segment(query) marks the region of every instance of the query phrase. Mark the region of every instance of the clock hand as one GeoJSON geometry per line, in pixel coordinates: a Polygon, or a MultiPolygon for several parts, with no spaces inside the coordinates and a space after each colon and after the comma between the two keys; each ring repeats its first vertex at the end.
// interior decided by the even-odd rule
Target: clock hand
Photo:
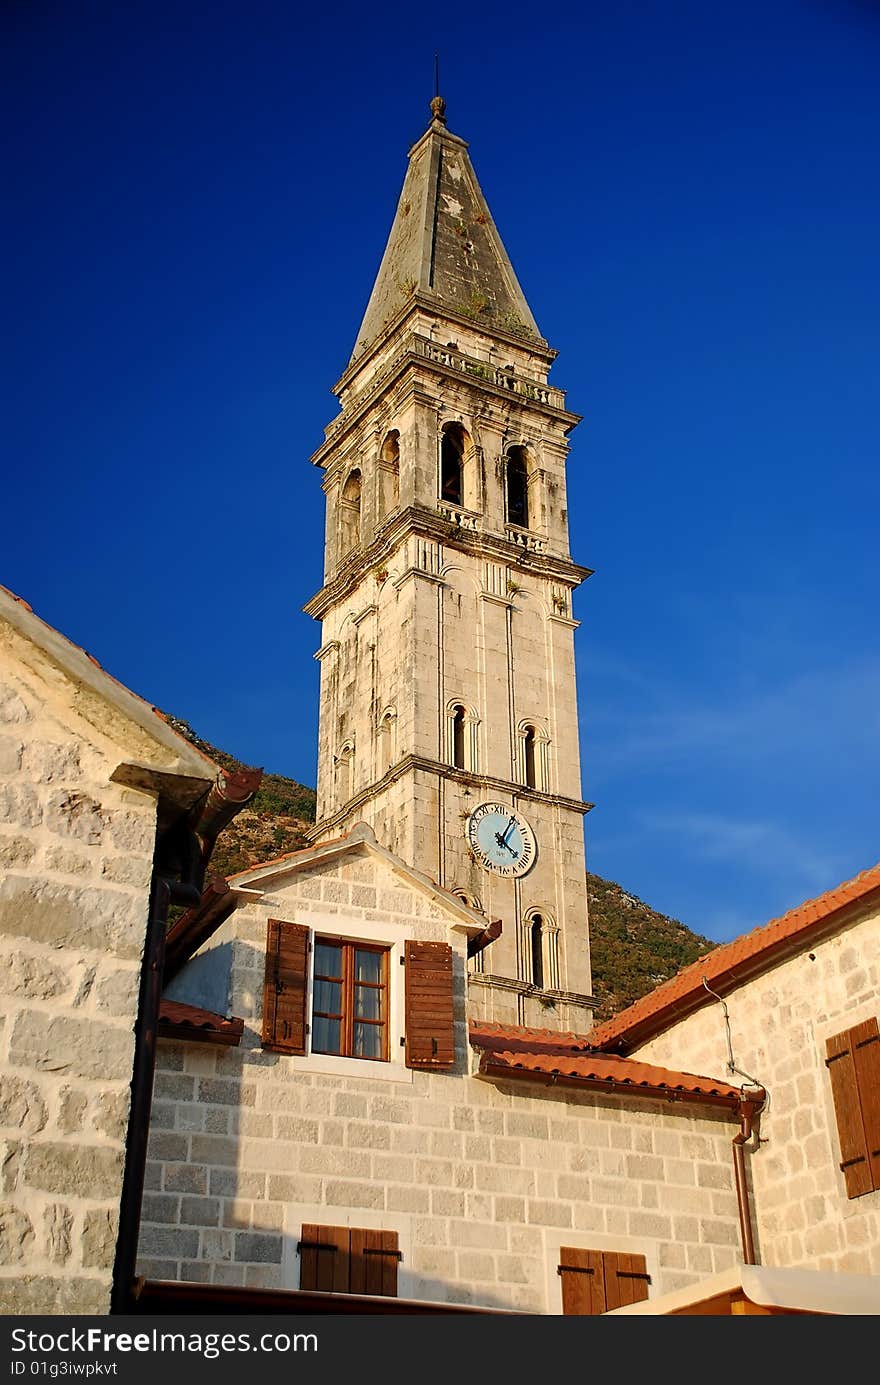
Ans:
{"type": "Polygon", "coordinates": [[[511,852],[516,858],[517,853],[504,839],[500,833],[495,833],[495,838],[499,846],[511,852]]]}
{"type": "Polygon", "coordinates": [[[515,817],[511,815],[507,827],[502,836],[502,845],[507,845],[507,839],[516,823],[515,817]]]}

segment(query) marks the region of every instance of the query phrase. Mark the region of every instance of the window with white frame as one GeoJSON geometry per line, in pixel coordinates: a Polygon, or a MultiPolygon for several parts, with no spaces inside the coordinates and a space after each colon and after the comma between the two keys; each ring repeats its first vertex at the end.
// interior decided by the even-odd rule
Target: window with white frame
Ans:
{"type": "Polygon", "coordinates": [[[316,1057],[328,1061],[356,1059],[379,1065],[397,1062],[402,1054],[406,1068],[445,1070],[455,1064],[454,975],[452,948],[446,942],[410,940],[394,929],[399,941],[357,935],[364,930],[356,924],[338,934],[291,921],[272,919],[268,920],[263,1007],[262,1044],[265,1049],[300,1057],[316,1057]],[[402,1027],[403,1046],[396,1045],[402,1027]]]}

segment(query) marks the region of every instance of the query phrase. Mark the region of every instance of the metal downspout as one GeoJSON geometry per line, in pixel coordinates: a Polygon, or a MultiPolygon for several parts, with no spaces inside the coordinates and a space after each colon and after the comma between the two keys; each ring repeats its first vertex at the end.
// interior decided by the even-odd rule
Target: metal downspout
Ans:
{"type": "Polygon", "coordinates": [[[758,1263],[754,1245],[751,1212],[745,1165],[744,1146],[752,1136],[754,1119],[761,1106],[746,1100],[739,1107],[740,1129],[732,1140],[735,1178],[743,1258],[744,1263],[753,1265],[758,1263]]]}

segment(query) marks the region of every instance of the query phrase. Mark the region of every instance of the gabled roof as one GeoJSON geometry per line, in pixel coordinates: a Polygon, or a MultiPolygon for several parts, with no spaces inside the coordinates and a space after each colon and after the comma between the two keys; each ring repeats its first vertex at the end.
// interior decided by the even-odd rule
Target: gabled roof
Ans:
{"type": "Polygon", "coordinates": [[[633,1096],[721,1105],[738,1110],[744,1101],[760,1103],[764,1093],[754,1088],[746,1092],[725,1082],[595,1051],[586,1036],[481,1022],[471,1022],[469,1035],[471,1045],[481,1053],[479,1075],[497,1079],[514,1078],[574,1086],[633,1096]]]}
{"type": "Polygon", "coordinates": [[[346,834],[298,851],[285,854],[230,876],[229,881],[232,886],[259,889],[277,888],[283,878],[319,865],[329,864],[347,854],[368,854],[381,861],[405,882],[442,906],[459,919],[459,925],[470,936],[482,933],[488,924],[486,916],[464,904],[458,897],[440,886],[426,875],[409,866],[386,848],[379,844],[371,827],[361,821],[346,834]]]}
{"type": "Polygon", "coordinates": [[[180,776],[201,779],[206,783],[214,781],[220,772],[219,766],[171,727],[160,712],[104,670],[98,660],[39,617],[25,600],[5,587],[0,586],[0,620],[6,621],[12,629],[27,640],[67,676],[76,690],[74,701],[78,711],[89,721],[89,700],[95,696],[101,699],[105,707],[141,729],[164,755],[163,768],[171,768],[180,776]]]}
{"type": "Polygon", "coordinates": [[[703,978],[716,993],[723,995],[848,922],[854,907],[880,904],[880,863],[820,896],[802,904],[766,924],[713,950],[612,1018],[589,1031],[588,1042],[596,1048],[626,1052],[708,1003],[716,1003],[703,984],[703,978]]]}
{"type": "Polygon", "coordinates": [[[410,149],[409,166],[381,264],[358,335],[350,364],[362,356],[413,294],[436,302],[437,307],[473,318],[477,324],[543,341],[485,201],[468,154],[468,144],[445,128],[445,103],[437,99],[432,105],[434,116],[424,136],[410,149]]]}

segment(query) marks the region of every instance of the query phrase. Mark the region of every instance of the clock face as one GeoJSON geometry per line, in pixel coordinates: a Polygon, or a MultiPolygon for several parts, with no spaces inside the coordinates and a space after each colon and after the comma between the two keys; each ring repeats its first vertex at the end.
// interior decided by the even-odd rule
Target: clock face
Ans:
{"type": "Polygon", "coordinates": [[[535,862],[537,849],[534,832],[524,818],[509,806],[498,803],[482,803],[467,818],[466,831],[467,838],[477,862],[488,870],[503,876],[516,877],[524,875],[535,862]]]}

